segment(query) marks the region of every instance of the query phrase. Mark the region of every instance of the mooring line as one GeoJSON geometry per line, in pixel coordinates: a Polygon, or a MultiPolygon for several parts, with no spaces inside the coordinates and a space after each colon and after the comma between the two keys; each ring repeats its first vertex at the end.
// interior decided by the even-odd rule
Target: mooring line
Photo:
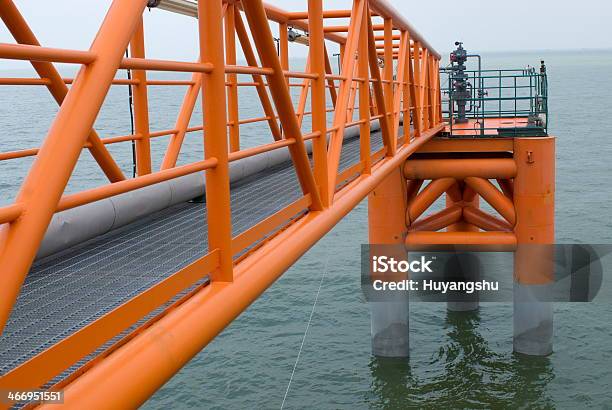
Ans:
{"type": "Polygon", "coordinates": [[[283,409],[285,404],[296,369],[300,359],[301,353],[303,349],[309,328],[310,327],[315,310],[322,287],[323,282],[325,277],[327,273],[330,253],[329,247],[326,252],[325,264],[315,299],[312,308],[308,322],[302,339],[300,348],[297,355],[284,397],[280,408],[283,409]]]}

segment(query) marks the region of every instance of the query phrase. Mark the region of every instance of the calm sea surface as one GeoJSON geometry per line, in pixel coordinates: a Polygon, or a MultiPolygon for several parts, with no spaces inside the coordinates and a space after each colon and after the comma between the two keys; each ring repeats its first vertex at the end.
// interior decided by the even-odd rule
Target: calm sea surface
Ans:
{"type": "MultiPolygon", "coordinates": [[[[411,359],[401,360],[377,359],[370,354],[370,313],[360,288],[359,259],[360,244],[367,242],[367,203],[363,202],[299,261],[258,300],[144,405],[147,409],[190,408],[279,408],[287,391],[285,408],[533,407],[538,408],[612,408],[612,305],[607,302],[555,305],[554,354],[545,358],[526,358],[512,353],[512,304],[485,304],[477,314],[447,314],[445,304],[419,303],[411,304],[411,359]],[[287,388],[320,283],[321,289],[291,385],[287,388]]],[[[550,133],[557,136],[557,187],[556,234],[558,243],[612,243],[612,128],[609,123],[612,118],[612,51],[534,52],[483,55],[486,68],[513,68],[538,65],[541,57],[548,65],[550,94],[550,133]]],[[[44,87],[5,87],[0,90],[0,152],[35,147],[41,142],[57,109],[44,87]]],[[[130,134],[126,88],[114,87],[95,125],[102,137],[130,134]]],[[[166,87],[152,87],[150,91],[151,130],[171,129],[182,100],[182,92],[166,87]]],[[[29,159],[0,162],[0,205],[10,202],[31,163],[29,159]]],[[[82,154],[66,192],[73,192],[103,184],[104,178],[87,153],[82,154]]],[[[241,127],[244,147],[270,141],[270,137],[258,124],[241,127]]],[[[254,91],[242,90],[240,96],[241,118],[261,116],[254,91]]],[[[196,133],[189,136],[180,161],[184,163],[202,158],[201,136],[196,133]]],[[[109,148],[126,173],[131,173],[131,149],[129,143],[116,144],[109,148]]],[[[155,162],[158,166],[168,139],[160,137],[154,141],[155,162]]],[[[6,72],[0,66],[0,76],[29,74],[25,72],[6,72]]],[[[201,117],[198,107],[192,123],[196,125],[201,117]]]]}

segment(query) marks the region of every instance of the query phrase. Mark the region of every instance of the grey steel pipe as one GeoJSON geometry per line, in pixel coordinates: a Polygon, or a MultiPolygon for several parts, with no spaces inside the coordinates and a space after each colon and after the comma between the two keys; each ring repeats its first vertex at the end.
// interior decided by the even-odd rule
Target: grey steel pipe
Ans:
{"type": "MultiPolygon", "coordinates": [[[[141,218],[169,207],[205,195],[205,180],[203,171],[170,180],[57,213],[53,217],[37,253],[36,259],[41,259],[126,225],[141,218]]],[[[234,182],[291,160],[288,148],[282,148],[238,160],[230,163],[230,181],[234,182]]],[[[353,126],[346,129],[345,138],[356,138],[359,134],[359,127],[353,126]]],[[[380,129],[379,121],[372,121],[372,132],[380,129]]],[[[311,153],[311,141],[307,141],[307,151],[311,153]]]]}

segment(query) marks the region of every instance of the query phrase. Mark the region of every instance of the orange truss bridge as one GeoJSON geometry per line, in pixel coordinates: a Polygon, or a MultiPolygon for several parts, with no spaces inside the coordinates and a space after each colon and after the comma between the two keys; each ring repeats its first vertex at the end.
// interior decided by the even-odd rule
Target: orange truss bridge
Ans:
{"type": "Polygon", "coordinates": [[[38,78],[0,78],[0,85],[46,87],[60,107],[40,147],[0,153],[2,162],[35,155],[35,160],[12,203],[0,208],[0,389],[29,390],[42,388],[65,391],[64,408],[120,408],[140,405],[207,344],[363,199],[369,198],[370,242],[426,246],[444,244],[482,244],[514,249],[520,241],[551,242],[554,183],[554,147],[552,137],[455,139],[444,134],[439,71],[440,55],[384,0],[353,0],[351,10],[323,10],[323,0],[308,0],[307,11],[288,12],[257,0],[114,0],[89,50],[81,51],[43,47],[12,0],[0,0],[0,17],[16,41],[12,44],[0,44],[0,58],[30,61],[38,78]],[[180,13],[197,19],[200,50],[197,62],[146,59],[143,14],[148,7],[155,13],[180,13]],[[129,86],[133,99],[135,133],[123,136],[101,136],[93,127],[110,88],[129,86]],[[151,130],[147,89],[153,86],[185,87],[184,99],[173,130],[151,130]],[[79,157],[86,149],[109,181],[105,185],[71,194],[64,192],[79,157]],[[135,177],[127,177],[107,149],[108,144],[135,143],[135,177]],[[244,149],[239,126],[257,122],[265,123],[270,131],[270,143],[244,149]],[[257,118],[240,118],[238,93],[241,87],[254,87],[265,116],[257,118]],[[186,138],[203,137],[204,151],[200,161],[176,165],[186,138]],[[308,63],[304,72],[290,70],[289,41],[308,45],[308,63]],[[159,169],[153,168],[151,139],[166,137],[168,142],[159,169]],[[154,71],[192,73],[191,80],[152,80],[146,76],[154,71]],[[325,42],[340,44],[340,73],[334,73],[325,42]],[[76,240],[65,233],[67,216],[86,221],[76,240]],[[77,64],[80,68],[75,78],[62,78],[54,63],[77,64]],[[421,216],[440,195],[447,195],[447,209],[428,216],[421,216]],[[199,126],[189,126],[198,100],[202,103],[203,118],[199,126]],[[479,197],[490,203],[501,216],[494,216],[478,209],[479,197]],[[237,49],[241,49],[248,65],[237,65],[237,49]],[[118,69],[131,71],[130,79],[117,79],[118,69]],[[270,25],[279,25],[278,51],[270,25]],[[302,121],[310,115],[312,128],[303,133],[302,121]],[[292,100],[292,88],[299,89],[299,98],[292,100]],[[344,25],[324,24],[338,18],[344,25]],[[296,40],[294,29],[304,33],[296,40]]]}

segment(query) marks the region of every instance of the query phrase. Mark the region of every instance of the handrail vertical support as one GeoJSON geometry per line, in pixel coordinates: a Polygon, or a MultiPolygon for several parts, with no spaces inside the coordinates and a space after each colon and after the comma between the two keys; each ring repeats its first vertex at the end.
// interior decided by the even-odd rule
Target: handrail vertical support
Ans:
{"type": "MultiPolygon", "coordinates": [[[[146,71],[142,70],[132,70],[132,78],[139,82],[131,86],[133,91],[133,101],[135,121],[135,132],[141,136],[136,141],[136,168],[138,176],[146,175],[151,173],[151,154],[148,104],[147,85],[146,83],[147,79],[146,71]]],[[[130,42],[130,48],[131,56],[135,58],[145,58],[145,52],[144,25],[142,15],[130,42]]]]}
{"type": "MultiPolygon", "coordinates": [[[[359,35],[359,42],[358,71],[358,75],[363,81],[359,83],[359,99],[360,129],[360,160],[363,165],[363,174],[371,174],[371,164],[372,166],[370,136],[371,138],[370,109],[370,82],[368,48],[368,25],[366,19],[362,19],[361,28],[359,35]]],[[[364,14],[368,4],[364,3],[364,14]]]]}
{"type": "MultiPolygon", "coordinates": [[[[228,89],[227,90],[228,119],[231,124],[229,130],[230,152],[235,152],[240,150],[238,96],[237,76],[234,72],[227,74],[228,89]]],[[[229,3],[225,13],[225,37],[226,65],[236,65],[235,16],[234,10],[236,5],[229,3]]]]}
{"type": "Polygon", "coordinates": [[[394,109],[393,99],[394,101],[393,92],[394,89],[393,84],[393,42],[392,35],[393,27],[391,18],[384,18],[384,59],[383,78],[385,81],[383,88],[384,89],[386,112],[389,123],[391,126],[391,130],[393,149],[395,149],[397,142],[395,126],[393,119],[394,112],[393,107],[394,109]]]}
{"type": "Polygon", "coordinates": [[[312,122],[312,131],[320,133],[319,137],[313,140],[314,177],[319,187],[322,203],[324,207],[328,207],[330,198],[329,191],[332,188],[328,185],[327,172],[327,121],[326,102],[325,55],[323,24],[323,7],[322,0],[308,0],[309,41],[310,49],[309,53],[310,71],[313,73],[318,74],[318,78],[312,80],[312,93],[311,100],[312,122]]]}
{"type": "Polygon", "coordinates": [[[200,52],[203,62],[212,64],[213,68],[211,72],[203,76],[202,93],[202,102],[204,122],[204,149],[205,159],[217,158],[218,163],[216,167],[206,171],[206,193],[207,219],[215,223],[208,223],[208,239],[209,251],[220,249],[220,259],[219,268],[212,273],[212,281],[233,282],[233,268],[231,242],[232,232],[230,189],[227,132],[226,124],[227,120],[225,94],[225,77],[223,48],[222,5],[222,0],[198,0],[198,13],[200,52]]]}

